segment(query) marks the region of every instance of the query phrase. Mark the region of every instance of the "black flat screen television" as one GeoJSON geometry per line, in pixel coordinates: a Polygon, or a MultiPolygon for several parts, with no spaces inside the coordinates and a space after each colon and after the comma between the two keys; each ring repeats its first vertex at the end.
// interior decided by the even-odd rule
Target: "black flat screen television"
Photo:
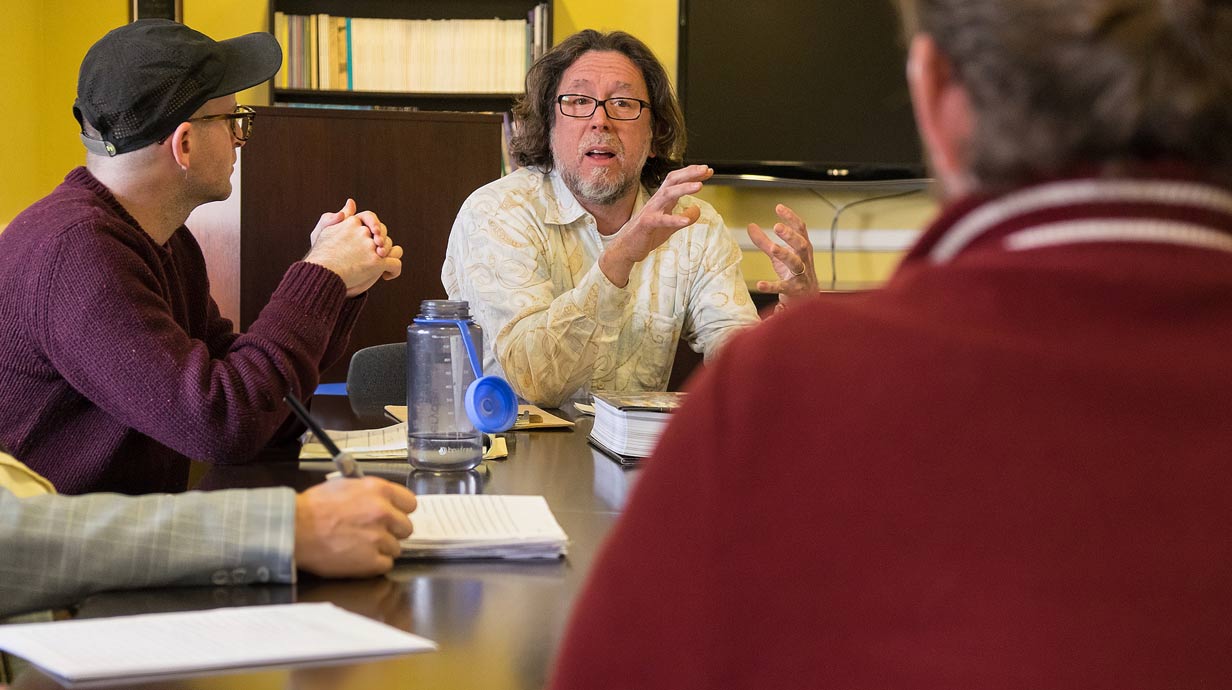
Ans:
{"type": "Polygon", "coordinates": [[[709,164],[721,175],[757,175],[804,180],[849,181],[916,179],[926,175],[906,86],[905,55],[897,13],[890,0],[680,0],[679,65],[677,84],[688,129],[687,162],[709,164]]]}

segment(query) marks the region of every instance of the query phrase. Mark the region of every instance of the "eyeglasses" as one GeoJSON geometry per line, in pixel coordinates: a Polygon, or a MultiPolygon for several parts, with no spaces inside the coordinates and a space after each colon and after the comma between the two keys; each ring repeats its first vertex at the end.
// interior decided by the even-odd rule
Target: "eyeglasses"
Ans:
{"type": "Polygon", "coordinates": [[[567,117],[578,118],[588,118],[592,116],[599,106],[603,106],[607,117],[613,120],[637,120],[644,109],[651,109],[651,104],[636,98],[626,97],[615,97],[603,100],[599,100],[592,97],[578,94],[564,94],[555,98],[561,113],[567,117]]]}
{"type": "Polygon", "coordinates": [[[246,142],[250,137],[255,116],[255,112],[251,107],[238,105],[233,113],[229,113],[203,116],[186,120],[188,122],[196,122],[218,120],[231,120],[231,131],[235,139],[240,142],[246,142]]]}

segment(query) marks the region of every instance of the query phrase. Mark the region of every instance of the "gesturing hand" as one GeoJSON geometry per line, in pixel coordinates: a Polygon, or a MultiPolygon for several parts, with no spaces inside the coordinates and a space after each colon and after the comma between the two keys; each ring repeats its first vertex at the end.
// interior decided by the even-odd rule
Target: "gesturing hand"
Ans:
{"type": "Polygon", "coordinates": [[[599,260],[599,267],[613,284],[622,287],[626,285],[633,266],[647,257],[651,252],[669,239],[672,234],[696,222],[700,216],[700,209],[695,206],[688,207],[679,214],[674,213],[675,207],[682,196],[696,193],[702,189],[702,183],[713,175],[714,171],[705,165],[693,165],[673,171],[668,174],[659,188],[638,213],[621,228],[618,235],[604,251],[599,260]]]}
{"type": "Polygon", "coordinates": [[[749,224],[747,228],[748,235],[754,244],[769,257],[779,280],[775,281],[758,281],[757,289],[762,292],[780,294],[780,302],[786,306],[791,303],[816,296],[819,290],[814,264],[814,251],[804,222],[786,205],[780,204],[774,209],[781,221],[774,225],[774,233],[785,242],[786,246],[773,242],[758,224],[749,224]]]}

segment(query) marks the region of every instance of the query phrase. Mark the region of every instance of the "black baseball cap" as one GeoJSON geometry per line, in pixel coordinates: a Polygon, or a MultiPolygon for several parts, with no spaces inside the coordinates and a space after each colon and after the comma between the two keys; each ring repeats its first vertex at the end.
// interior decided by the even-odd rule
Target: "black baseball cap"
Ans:
{"type": "Polygon", "coordinates": [[[218,42],[180,23],[162,19],[144,19],[110,31],[90,48],[81,65],[73,113],[79,123],[87,122],[99,132],[101,140],[82,134],[82,142],[93,152],[112,156],[136,150],[165,138],[209,100],[237,92],[270,79],[280,68],[283,54],[275,38],[269,33],[257,32],[218,42]]]}

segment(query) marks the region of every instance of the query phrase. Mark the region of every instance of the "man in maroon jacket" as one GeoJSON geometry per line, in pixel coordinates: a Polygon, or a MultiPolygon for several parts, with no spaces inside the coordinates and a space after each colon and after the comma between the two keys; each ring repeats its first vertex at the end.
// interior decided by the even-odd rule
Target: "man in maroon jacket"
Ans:
{"type": "Polygon", "coordinates": [[[342,352],[366,292],[377,280],[399,275],[401,252],[373,212],[357,213],[353,202],[320,218],[308,256],[290,267],[270,302],[246,334],[237,335],[211,298],[201,250],[183,223],[195,206],[229,197],[236,153],[251,134],[252,111],[236,104],[234,93],[271,78],[281,63],[281,51],[272,36],[263,32],[217,42],[179,23],[145,19],[112,31],[93,46],[82,63],[74,109],[88,153],[85,167],[74,169],[57,189],[12,220],[0,242],[0,439],[64,493],[177,491],[186,488],[189,457],[216,462],[243,461],[271,438],[289,415],[281,397],[289,391],[304,397],[316,388],[320,371],[342,352]]]}
{"type": "Polygon", "coordinates": [[[1232,4],[1210,0],[903,0],[910,41],[908,72],[916,118],[946,207],[883,290],[858,297],[816,301],[737,337],[698,381],[659,445],[580,597],[555,670],[553,688],[863,688],[1194,688],[1232,685],[1232,424],[1232,4]]]}

